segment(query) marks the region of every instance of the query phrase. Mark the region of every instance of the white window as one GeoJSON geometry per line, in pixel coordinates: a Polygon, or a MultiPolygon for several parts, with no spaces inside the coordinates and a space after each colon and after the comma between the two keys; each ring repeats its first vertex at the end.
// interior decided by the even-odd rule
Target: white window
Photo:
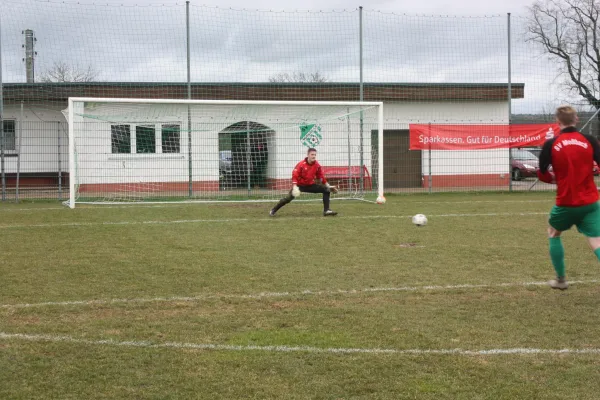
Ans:
{"type": "Polygon", "coordinates": [[[180,153],[181,128],[179,124],[174,124],[151,124],[129,125],[111,125],[111,152],[114,154],[132,154],[132,145],[135,154],[175,153],[180,153]],[[156,137],[157,132],[160,132],[160,139],[156,137]],[[132,129],[135,135],[132,139],[132,129]]]}
{"type": "Polygon", "coordinates": [[[3,120],[3,127],[4,149],[6,151],[12,151],[16,150],[15,140],[16,136],[16,120],[3,120]]]}

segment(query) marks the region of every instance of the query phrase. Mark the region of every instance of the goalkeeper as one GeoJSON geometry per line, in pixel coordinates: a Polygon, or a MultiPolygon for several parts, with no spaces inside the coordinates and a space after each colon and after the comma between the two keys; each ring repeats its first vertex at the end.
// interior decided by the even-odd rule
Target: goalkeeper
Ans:
{"type": "Polygon", "coordinates": [[[323,193],[324,216],[334,216],[338,213],[330,209],[330,193],[337,193],[337,187],[329,185],[323,173],[323,169],[316,159],[318,151],[314,148],[309,148],[307,152],[307,157],[296,165],[292,174],[292,181],[293,185],[288,195],[280,200],[270,212],[270,216],[274,216],[279,209],[289,203],[294,199],[300,196],[301,192],[314,193],[323,193]],[[315,179],[319,180],[323,183],[315,183],[315,179]]]}

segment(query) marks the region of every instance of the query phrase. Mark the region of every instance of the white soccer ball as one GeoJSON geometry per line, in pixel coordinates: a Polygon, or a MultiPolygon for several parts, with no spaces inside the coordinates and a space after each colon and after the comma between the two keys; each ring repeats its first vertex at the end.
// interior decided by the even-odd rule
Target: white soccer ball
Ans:
{"type": "Polygon", "coordinates": [[[417,226],[423,226],[427,224],[427,218],[425,215],[421,214],[417,214],[412,217],[412,223],[416,225],[417,226]]]}
{"type": "Polygon", "coordinates": [[[379,204],[385,204],[386,202],[386,198],[383,196],[379,196],[378,198],[377,196],[376,203],[379,204]]]}

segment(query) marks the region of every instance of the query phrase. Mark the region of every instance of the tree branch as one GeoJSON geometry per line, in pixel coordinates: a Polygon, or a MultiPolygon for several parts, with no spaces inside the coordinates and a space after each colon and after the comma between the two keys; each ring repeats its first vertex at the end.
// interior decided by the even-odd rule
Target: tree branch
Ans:
{"type": "Polygon", "coordinates": [[[91,82],[96,80],[98,73],[91,65],[84,69],[76,66],[70,65],[64,61],[55,61],[53,66],[41,74],[39,81],[47,83],[52,82],[91,82]]]}
{"type": "Polygon", "coordinates": [[[565,82],[570,89],[575,91],[582,97],[596,108],[600,108],[600,103],[598,89],[600,85],[600,52],[597,28],[598,24],[599,8],[593,0],[547,0],[534,3],[529,9],[531,13],[528,26],[529,35],[527,40],[538,44],[543,47],[551,59],[555,59],[559,64],[566,78],[565,82]]]}

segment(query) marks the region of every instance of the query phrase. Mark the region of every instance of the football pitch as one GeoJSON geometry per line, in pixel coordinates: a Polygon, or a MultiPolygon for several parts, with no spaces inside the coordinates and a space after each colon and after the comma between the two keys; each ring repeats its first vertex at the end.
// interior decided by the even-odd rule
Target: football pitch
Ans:
{"type": "Polygon", "coordinates": [[[600,265],[582,237],[574,229],[563,236],[570,289],[563,292],[550,289],[545,282],[554,276],[547,249],[546,222],[554,197],[548,193],[389,195],[384,206],[358,201],[332,201],[338,217],[322,217],[322,204],[295,202],[283,208],[274,219],[267,214],[274,203],[79,206],[72,211],[56,203],[0,204],[0,399],[10,399],[597,399],[600,387],[600,265]],[[424,213],[429,219],[426,227],[412,226],[411,215],[424,213]]]}

